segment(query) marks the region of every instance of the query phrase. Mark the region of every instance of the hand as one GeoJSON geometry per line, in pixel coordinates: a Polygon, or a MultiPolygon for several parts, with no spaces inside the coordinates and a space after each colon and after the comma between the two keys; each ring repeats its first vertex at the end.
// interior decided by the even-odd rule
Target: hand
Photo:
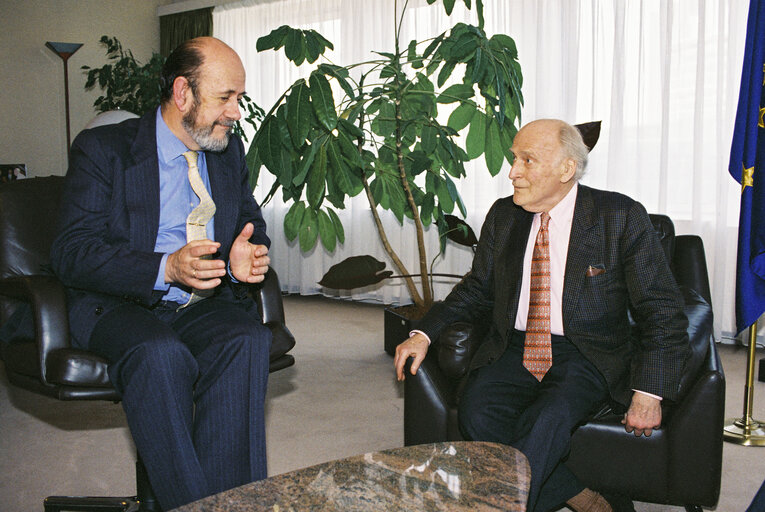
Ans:
{"type": "Polygon", "coordinates": [[[428,350],[429,345],[427,337],[420,333],[416,333],[406,341],[398,345],[395,351],[394,364],[396,371],[396,376],[399,381],[403,381],[405,377],[404,372],[404,367],[406,362],[409,357],[414,357],[411,367],[411,374],[415,375],[418,369],[425,357],[428,350]]]}
{"type": "Polygon", "coordinates": [[[179,284],[198,289],[211,289],[217,287],[221,282],[221,277],[225,275],[225,261],[211,259],[211,255],[217,253],[220,243],[205,239],[190,242],[178,250],[168,256],[165,268],[165,282],[179,284]]]}
{"type": "Polygon", "coordinates": [[[229,257],[229,262],[232,275],[240,282],[253,283],[257,283],[263,281],[270,262],[268,255],[268,248],[264,245],[255,245],[250,243],[249,239],[252,235],[254,228],[253,223],[247,223],[241,232],[234,241],[232,245],[229,257]]]}
{"type": "Polygon", "coordinates": [[[652,430],[660,428],[662,415],[660,403],[660,399],[638,392],[634,392],[630,406],[627,412],[621,422],[625,425],[625,431],[634,433],[637,438],[644,434],[648,437],[652,434],[652,430]]]}

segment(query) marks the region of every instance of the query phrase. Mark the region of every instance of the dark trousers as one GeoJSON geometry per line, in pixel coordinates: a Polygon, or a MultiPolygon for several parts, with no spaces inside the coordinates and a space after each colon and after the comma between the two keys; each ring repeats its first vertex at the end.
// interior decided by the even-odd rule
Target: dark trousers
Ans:
{"type": "Polygon", "coordinates": [[[477,369],[470,375],[459,404],[459,420],[462,433],[467,439],[503,443],[519,449],[528,459],[532,475],[528,504],[528,511],[541,511],[554,510],[583,489],[582,485],[561,461],[568,453],[572,433],[608,396],[606,384],[598,370],[564,337],[552,336],[553,364],[540,383],[522,364],[524,333],[515,331],[504,354],[493,364],[477,369]]]}
{"type": "Polygon", "coordinates": [[[166,510],[267,476],[264,413],[271,333],[261,322],[254,305],[213,297],[176,312],[177,305],[168,303],[151,310],[132,304],[126,304],[109,312],[97,323],[90,340],[89,348],[110,360],[109,377],[122,395],[122,402],[133,439],[146,467],[152,487],[161,506],[166,510]]]}

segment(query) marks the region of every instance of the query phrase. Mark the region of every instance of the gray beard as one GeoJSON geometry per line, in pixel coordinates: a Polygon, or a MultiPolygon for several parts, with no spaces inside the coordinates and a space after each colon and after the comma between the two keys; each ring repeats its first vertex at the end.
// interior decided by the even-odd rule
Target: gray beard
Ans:
{"type": "Polygon", "coordinates": [[[221,138],[216,138],[213,134],[213,130],[217,124],[232,127],[235,121],[228,121],[224,123],[217,121],[209,126],[199,126],[196,122],[198,104],[196,102],[192,108],[182,119],[182,125],[195,143],[204,151],[220,152],[226,149],[230,139],[231,131],[227,131],[221,138]]]}

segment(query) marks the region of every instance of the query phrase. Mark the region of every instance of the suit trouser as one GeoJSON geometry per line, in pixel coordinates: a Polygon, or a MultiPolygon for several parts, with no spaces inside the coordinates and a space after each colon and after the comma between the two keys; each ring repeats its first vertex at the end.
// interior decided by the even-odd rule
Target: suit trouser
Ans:
{"type": "Polygon", "coordinates": [[[519,449],[528,459],[532,475],[528,504],[528,511],[545,511],[555,509],[582,490],[583,486],[561,461],[568,453],[572,433],[608,396],[606,384],[598,370],[564,337],[552,336],[553,364],[540,383],[522,364],[524,333],[515,330],[505,353],[493,364],[478,369],[471,373],[459,404],[460,428],[466,439],[504,443],[519,449]]]}
{"type": "Polygon", "coordinates": [[[161,506],[166,510],[267,476],[264,413],[271,335],[270,330],[262,324],[254,305],[213,297],[177,311],[177,303],[164,303],[152,310],[128,303],[109,312],[97,323],[90,340],[89,348],[110,360],[109,376],[122,398],[122,402],[133,439],[146,467],[152,487],[161,506]]]}

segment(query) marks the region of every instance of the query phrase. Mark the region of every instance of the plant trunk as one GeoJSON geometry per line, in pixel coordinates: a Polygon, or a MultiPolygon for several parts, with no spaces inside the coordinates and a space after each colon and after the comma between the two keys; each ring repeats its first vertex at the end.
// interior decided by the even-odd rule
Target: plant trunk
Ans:
{"type": "MultiPolygon", "coordinates": [[[[425,302],[420,294],[412,277],[409,277],[409,271],[399,257],[389,242],[388,237],[378,213],[366,176],[362,173],[362,180],[366,196],[370,205],[371,210],[378,234],[385,250],[399,271],[404,277],[406,287],[414,303],[419,307],[425,307],[425,302]]],[[[363,151],[363,139],[358,140],[358,149],[360,153],[363,151]]],[[[362,114],[359,119],[360,128],[363,130],[364,119],[362,114]]]]}

